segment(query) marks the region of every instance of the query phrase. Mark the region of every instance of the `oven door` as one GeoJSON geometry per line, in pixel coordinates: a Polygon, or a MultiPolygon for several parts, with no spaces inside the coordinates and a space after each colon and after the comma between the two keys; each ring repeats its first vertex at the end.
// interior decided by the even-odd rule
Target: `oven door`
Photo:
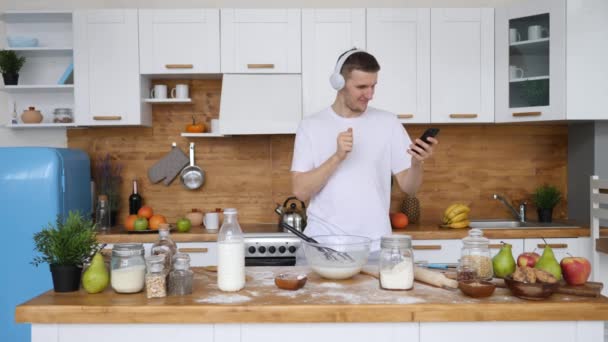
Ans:
{"type": "Polygon", "coordinates": [[[296,257],[245,257],[245,266],[295,266],[296,262],[296,257]]]}

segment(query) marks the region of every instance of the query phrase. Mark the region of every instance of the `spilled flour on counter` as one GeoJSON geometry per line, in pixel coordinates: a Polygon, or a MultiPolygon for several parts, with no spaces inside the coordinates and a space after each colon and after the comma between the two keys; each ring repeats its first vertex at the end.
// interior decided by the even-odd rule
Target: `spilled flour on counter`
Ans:
{"type": "Polygon", "coordinates": [[[222,295],[217,295],[210,297],[196,300],[196,302],[201,303],[220,303],[224,304],[239,303],[250,301],[252,299],[249,297],[238,294],[220,294],[222,295]]]}

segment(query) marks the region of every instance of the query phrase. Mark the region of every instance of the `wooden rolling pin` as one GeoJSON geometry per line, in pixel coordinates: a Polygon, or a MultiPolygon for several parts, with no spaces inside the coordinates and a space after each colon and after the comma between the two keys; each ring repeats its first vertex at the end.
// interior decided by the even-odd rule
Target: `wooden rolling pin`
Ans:
{"type": "MultiPolygon", "coordinates": [[[[452,288],[454,289],[458,288],[458,282],[455,280],[447,278],[445,275],[439,272],[415,266],[414,269],[414,276],[415,280],[431,285],[444,288],[452,288]]],[[[362,273],[379,279],[379,273],[376,267],[364,266],[360,273],[362,273]]]]}

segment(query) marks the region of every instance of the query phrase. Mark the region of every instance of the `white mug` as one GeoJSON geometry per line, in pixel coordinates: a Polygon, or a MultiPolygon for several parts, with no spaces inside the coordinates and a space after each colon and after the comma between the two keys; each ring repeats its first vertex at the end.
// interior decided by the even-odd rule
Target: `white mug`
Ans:
{"type": "Polygon", "coordinates": [[[219,213],[215,212],[207,212],[209,213],[205,213],[204,217],[203,222],[204,225],[207,230],[215,230],[219,229],[219,213]]]}
{"type": "Polygon", "coordinates": [[[167,87],[166,85],[158,84],[160,85],[155,85],[151,91],[150,97],[152,98],[161,99],[166,99],[167,97],[167,87]]]}
{"type": "Polygon", "coordinates": [[[514,79],[523,78],[524,76],[524,70],[521,68],[512,65],[510,66],[509,67],[509,71],[510,79],[514,79]]]}
{"type": "Polygon", "coordinates": [[[214,133],[219,133],[220,129],[219,124],[219,119],[212,119],[211,122],[211,132],[214,133]]]}
{"type": "Polygon", "coordinates": [[[512,43],[517,42],[521,40],[521,36],[517,29],[515,28],[510,28],[509,31],[509,39],[510,43],[512,43]]]}
{"type": "Polygon", "coordinates": [[[535,40],[543,38],[543,32],[548,32],[545,28],[540,25],[532,25],[528,27],[528,40],[535,40]]]}
{"type": "Polygon", "coordinates": [[[189,90],[188,85],[184,84],[177,84],[176,87],[171,90],[171,98],[185,99],[189,97],[189,90]]]}

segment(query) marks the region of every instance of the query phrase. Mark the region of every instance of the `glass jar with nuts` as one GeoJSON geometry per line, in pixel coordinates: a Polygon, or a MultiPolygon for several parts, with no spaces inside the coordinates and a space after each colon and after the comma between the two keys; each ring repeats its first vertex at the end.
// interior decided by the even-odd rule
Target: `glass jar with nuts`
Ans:
{"type": "Polygon", "coordinates": [[[148,265],[147,272],[145,279],[146,292],[147,298],[153,298],[166,297],[166,274],[164,271],[165,259],[165,255],[154,255],[147,258],[148,265]]]}
{"type": "Polygon", "coordinates": [[[476,277],[481,280],[490,280],[493,276],[493,272],[491,255],[489,245],[489,239],[485,238],[481,230],[477,229],[471,229],[468,236],[463,239],[463,245],[461,253],[461,257],[459,265],[459,269],[465,269],[474,270],[476,273],[476,277]]]}

